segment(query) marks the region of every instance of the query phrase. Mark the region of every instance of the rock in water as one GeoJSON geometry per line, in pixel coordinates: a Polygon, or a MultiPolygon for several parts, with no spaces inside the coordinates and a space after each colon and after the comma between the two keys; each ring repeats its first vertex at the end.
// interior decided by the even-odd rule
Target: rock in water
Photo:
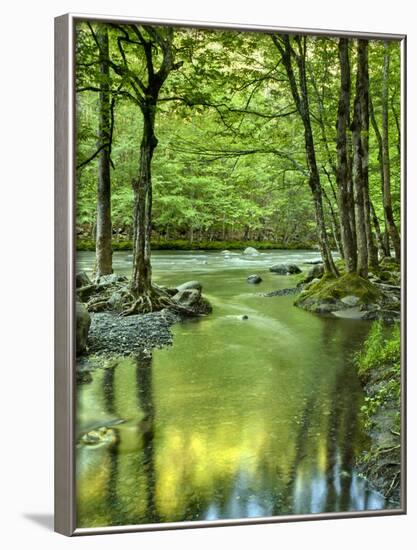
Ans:
{"type": "Polygon", "coordinates": [[[200,290],[194,289],[185,289],[178,292],[172,298],[173,301],[179,305],[183,306],[187,308],[190,308],[200,300],[201,294],[200,290]]]}
{"type": "Polygon", "coordinates": [[[176,288],[177,292],[180,292],[184,290],[194,289],[199,291],[201,294],[202,289],[202,285],[200,282],[193,280],[194,281],[189,281],[182,284],[177,287],[176,288]]]}
{"type": "Polygon", "coordinates": [[[251,247],[247,247],[243,252],[243,254],[248,255],[258,255],[259,253],[255,248],[251,247]]]}
{"type": "Polygon", "coordinates": [[[80,302],[76,302],[76,353],[79,354],[86,350],[87,344],[88,333],[90,328],[91,323],[91,319],[90,315],[87,310],[86,306],[80,302]]]}
{"type": "Polygon", "coordinates": [[[253,284],[258,284],[262,282],[262,278],[258,275],[256,274],[252,274],[254,275],[250,275],[247,279],[247,282],[253,284]]]}
{"type": "Polygon", "coordinates": [[[85,287],[83,286],[91,285],[92,283],[85,271],[81,271],[76,274],[76,288],[85,287]]]}
{"type": "Polygon", "coordinates": [[[243,320],[248,320],[249,319],[247,315],[244,315],[240,318],[243,320]]]}
{"type": "Polygon", "coordinates": [[[268,269],[272,272],[281,275],[285,275],[296,274],[301,273],[301,270],[297,265],[293,264],[277,264],[272,266],[268,269]]]}

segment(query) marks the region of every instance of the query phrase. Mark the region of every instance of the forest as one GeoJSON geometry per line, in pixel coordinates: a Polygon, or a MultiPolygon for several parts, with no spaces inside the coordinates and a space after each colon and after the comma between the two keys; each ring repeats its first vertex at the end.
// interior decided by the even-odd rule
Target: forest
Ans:
{"type": "MultiPolygon", "coordinates": [[[[313,476],[308,491],[313,491],[314,476],[323,474],[328,493],[319,511],[391,508],[399,505],[401,484],[400,457],[400,340],[398,328],[401,316],[401,47],[399,41],[333,36],[93,22],[84,21],[76,26],[76,235],[77,257],[77,376],[81,384],[97,384],[100,368],[137,369],[139,404],[133,409],[146,415],[138,453],[144,452],[143,474],[148,488],[140,513],[132,509],[127,520],[114,479],[130,479],[129,474],[111,471],[108,478],[117,508],[104,502],[100,490],[84,495],[86,481],[79,483],[84,524],[123,521],[163,521],[260,515],[249,507],[233,512],[224,493],[221,506],[204,483],[204,497],[179,502],[174,511],[163,513],[157,495],[174,491],[153,463],[156,443],[171,452],[162,421],[158,429],[153,399],[171,403],[158,374],[164,364],[179,387],[203,396],[187,354],[200,357],[202,365],[236,370],[227,383],[239,387],[238,362],[255,377],[252,384],[266,383],[273,364],[276,376],[286,376],[301,408],[293,413],[294,435],[282,442],[291,448],[289,464],[271,465],[276,449],[255,452],[271,485],[284,487],[271,509],[262,509],[263,515],[311,511],[314,497],[297,494],[297,475],[313,476]],[[306,444],[310,470],[301,456],[301,441],[312,425],[326,435],[326,468],[319,474],[312,456],[321,451],[306,444]],[[285,366],[296,358],[298,379],[319,376],[324,406],[314,401],[307,384],[298,386],[285,366]],[[340,454],[350,482],[334,493],[334,468],[340,454]],[[343,407],[333,400],[347,379],[343,407]],[[319,407],[328,407],[329,421],[324,429],[319,407]],[[287,334],[286,344],[278,345],[277,325],[287,334]],[[297,344],[304,339],[310,354],[301,356],[297,344]],[[390,432],[382,445],[370,434],[390,432]],[[353,438],[349,449],[340,448],[344,436],[353,438]],[[315,359],[321,356],[329,371],[320,370],[315,359]],[[129,354],[137,357],[130,367],[123,366],[129,354]],[[361,505],[352,495],[363,491],[361,505]],[[263,341],[266,349],[254,355],[263,341]],[[187,382],[181,369],[191,373],[187,382]]],[[[119,450],[123,430],[103,421],[101,428],[82,426],[81,455],[98,442],[119,450]]],[[[204,410],[214,406],[213,384],[219,385],[223,372],[207,381],[204,410]]],[[[104,373],[104,401],[108,403],[108,384],[117,384],[104,373]]],[[[239,423],[245,419],[229,409],[231,421],[239,423]]],[[[280,412],[268,419],[278,430],[280,412]]],[[[109,412],[115,414],[113,387],[109,412]]],[[[193,436],[185,424],[183,438],[193,436]]],[[[197,466],[190,458],[190,477],[197,466]]],[[[235,392],[226,399],[237,404],[235,392]]],[[[250,380],[240,394],[250,391],[250,380]]],[[[253,410],[264,405],[257,399],[253,410]]]]}

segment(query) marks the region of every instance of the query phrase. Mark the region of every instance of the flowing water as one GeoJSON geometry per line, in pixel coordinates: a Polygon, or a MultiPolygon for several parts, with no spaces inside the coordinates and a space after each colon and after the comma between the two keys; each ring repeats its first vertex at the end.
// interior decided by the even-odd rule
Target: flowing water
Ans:
{"type": "MultiPolygon", "coordinates": [[[[99,426],[111,426],[109,440],[97,445],[78,444],[76,454],[78,527],[91,527],[181,521],[247,518],[325,512],[380,509],[388,506],[382,496],[371,490],[354,469],[355,456],[367,447],[357,416],[364,396],[351,357],[362,345],[369,329],[368,322],[318,317],[293,306],[294,296],[263,298],[258,293],[294,286],[293,278],[270,273],[267,268],[274,263],[294,262],[306,271],[310,266],[302,262],[317,258],[317,253],[309,251],[267,251],[251,258],[238,253],[184,252],[160,252],[153,253],[153,272],[155,281],[166,286],[175,286],[189,280],[199,280],[214,309],[212,315],[174,325],[174,346],[136,357],[107,362],[93,372],[92,381],[77,387],[77,434],[99,426]],[[247,284],[246,277],[254,273],[260,274],[264,281],[258,285],[247,284]]],[[[131,256],[127,253],[114,253],[115,272],[130,274],[131,256]]],[[[79,253],[78,269],[90,270],[94,260],[93,253],[79,253]]]]}

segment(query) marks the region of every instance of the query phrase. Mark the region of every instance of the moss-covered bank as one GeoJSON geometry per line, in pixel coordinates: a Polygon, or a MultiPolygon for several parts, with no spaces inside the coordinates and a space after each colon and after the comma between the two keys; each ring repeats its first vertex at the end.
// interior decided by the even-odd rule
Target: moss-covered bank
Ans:
{"type": "MultiPolygon", "coordinates": [[[[311,250],[315,248],[311,243],[300,243],[283,246],[276,242],[268,241],[259,242],[255,241],[196,241],[192,243],[188,240],[160,240],[152,241],[151,246],[153,250],[211,250],[215,251],[228,250],[243,250],[248,247],[253,247],[259,250],[311,250]]],[[[91,239],[77,239],[76,248],[80,251],[95,251],[95,241],[91,239]]],[[[132,251],[133,244],[131,240],[112,241],[112,247],[114,251],[132,251]]]]}
{"type": "Polygon", "coordinates": [[[321,279],[312,281],[301,293],[295,302],[297,306],[307,310],[319,313],[329,312],[343,309],[349,305],[343,301],[347,297],[356,298],[350,302],[360,306],[368,305],[377,302],[381,297],[381,292],[375,285],[355,274],[345,274],[337,279],[326,273],[321,279]]]}
{"type": "Polygon", "coordinates": [[[401,416],[400,411],[401,389],[401,359],[400,330],[398,326],[388,328],[380,322],[375,322],[372,327],[363,349],[356,358],[359,375],[364,386],[366,396],[364,404],[361,409],[361,414],[364,427],[370,439],[369,450],[358,458],[358,465],[361,472],[377,490],[384,494],[393,504],[399,504],[400,500],[401,474],[400,468],[401,446],[401,416]]]}

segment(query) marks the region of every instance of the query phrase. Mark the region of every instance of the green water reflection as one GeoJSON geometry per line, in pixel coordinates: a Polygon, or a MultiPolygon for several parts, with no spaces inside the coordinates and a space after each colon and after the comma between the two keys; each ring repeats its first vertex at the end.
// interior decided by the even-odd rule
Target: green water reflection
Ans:
{"type": "MultiPolygon", "coordinates": [[[[293,307],[291,297],[265,298],[257,296],[258,292],[291,285],[291,279],[264,272],[265,266],[278,259],[294,258],[294,253],[267,253],[245,265],[236,257],[234,263],[218,255],[184,254],[159,254],[154,259],[154,272],[163,284],[175,284],[195,278],[203,282],[205,293],[214,305],[213,315],[203,319],[185,322],[174,327],[174,346],[135,357],[103,362],[103,367],[94,371],[92,382],[78,386],[77,423],[78,436],[98,426],[110,426],[110,437],[100,445],[77,444],[77,502],[78,526],[83,527],[210,519],[221,519],[384,508],[385,502],[381,496],[371,491],[353,470],[354,457],[365,445],[358,422],[358,412],[364,397],[350,356],[360,347],[370,326],[365,322],[320,318],[293,307]],[[264,279],[261,288],[247,285],[246,276],[258,270],[264,279]],[[247,321],[241,321],[241,314],[249,315],[247,321]],[[174,268],[167,271],[169,261],[174,268]]],[[[118,255],[118,271],[128,270],[126,255],[118,255]]],[[[88,267],[92,257],[85,255],[80,258],[81,267],[88,267]]],[[[309,257],[308,253],[297,253],[296,262],[309,257]]]]}

